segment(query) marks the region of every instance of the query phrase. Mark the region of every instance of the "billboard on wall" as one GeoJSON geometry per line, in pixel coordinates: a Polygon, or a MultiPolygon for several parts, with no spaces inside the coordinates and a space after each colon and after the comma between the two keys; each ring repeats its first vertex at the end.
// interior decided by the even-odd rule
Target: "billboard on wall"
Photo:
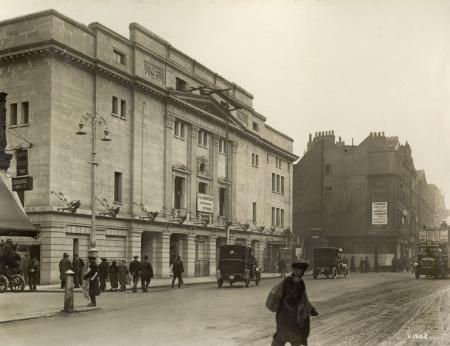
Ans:
{"type": "Polygon", "coordinates": [[[197,196],[197,211],[201,213],[213,213],[213,197],[205,194],[198,193],[197,196]]]}
{"type": "Polygon", "coordinates": [[[386,202],[372,202],[372,225],[387,225],[388,223],[388,203],[386,202]]]}

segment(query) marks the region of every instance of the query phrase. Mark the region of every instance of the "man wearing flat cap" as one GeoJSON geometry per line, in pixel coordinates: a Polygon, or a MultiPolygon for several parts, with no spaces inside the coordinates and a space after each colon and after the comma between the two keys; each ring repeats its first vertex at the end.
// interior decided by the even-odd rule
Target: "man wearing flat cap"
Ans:
{"type": "Polygon", "coordinates": [[[72,270],[72,265],[69,259],[69,255],[68,253],[64,253],[62,258],[59,263],[60,277],[61,284],[61,288],[64,289],[65,287],[66,274],[65,274],[67,270],[72,270]]]}
{"type": "Polygon", "coordinates": [[[133,284],[132,289],[133,292],[137,292],[137,285],[140,277],[139,272],[141,262],[137,259],[140,257],[136,255],[132,257],[135,259],[130,263],[129,267],[129,271],[132,276],[133,280],[133,284]]]}
{"type": "Polygon", "coordinates": [[[302,277],[308,266],[307,262],[301,260],[293,263],[292,268],[293,272],[290,276],[285,278],[280,286],[282,290],[281,298],[276,313],[276,318],[277,330],[273,337],[272,346],[282,346],[289,342],[293,346],[307,345],[307,340],[310,330],[310,321],[309,316],[317,316],[318,314],[314,307],[310,303],[307,298],[305,285],[302,277]]]}

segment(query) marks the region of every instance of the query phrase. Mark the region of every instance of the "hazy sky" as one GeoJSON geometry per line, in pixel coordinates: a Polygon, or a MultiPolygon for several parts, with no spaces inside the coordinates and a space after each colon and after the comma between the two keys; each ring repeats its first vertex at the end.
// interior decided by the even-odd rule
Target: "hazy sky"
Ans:
{"type": "Polygon", "coordinates": [[[402,144],[407,140],[411,146],[416,169],[425,169],[428,182],[437,184],[446,195],[447,205],[450,206],[450,109],[449,105],[450,77],[449,61],[450,45],[450,1],[376,0],[317,1],[261,0],[218,0],[214,1],[186,0],[145,1],[135,0],[119,1],[97,0],[29,0],[13,1],[0,0],[0,20],[47,9],[53,8],[81,23],[99,22],[128,38],[128,23],[137,22],[167,40],[174,46],[229,80],[243,87],[254,95],[254,108],[268,118],[268,123],[295,139],[294,150],[300,157],[304,152],[308,135],[317,131],[333,130],[348,143],[360,143],[370,132],[383,131],[389,136],[398,136],[402,144]]]}

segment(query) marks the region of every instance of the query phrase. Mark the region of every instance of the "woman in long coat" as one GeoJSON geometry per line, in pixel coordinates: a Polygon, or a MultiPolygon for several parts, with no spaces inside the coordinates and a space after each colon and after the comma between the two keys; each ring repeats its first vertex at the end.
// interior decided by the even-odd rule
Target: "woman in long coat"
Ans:
{"type": "Polygon", "coordinates": [[[109,268],[109,275],[111,287],[111,290],[116,290],[118,287],[118,267],[115,260],[113,260],[111,265],[109,268]]]}
{"type": "Polygon", "coordinates": [[[293,272],[291,276],[287,277],[283,280],[282,296],[277,310],[276,317],[277,330],[273,337],[272,346],[283,346],[289,342],[293,346],[307,345],[307,341],[310,331],[310,321],[309,316],[317,316],[318,314],[314,307],[310,304],[307,298],[305,285],[302,279],[303,274],[308,266],[307,262],[299,261],[292,264],[293,272]]]}
{"type": "Polygon", "coordinates": [[[99,285],[98,271],[98,267],[96,261],[96,257],[89,257],[89,270],[84,277],[85,280],[89,280],[89,294],[91,301],[92,302],[87,305],[90,306],[96,306],[96,296],[100,294],[99,285]]]}

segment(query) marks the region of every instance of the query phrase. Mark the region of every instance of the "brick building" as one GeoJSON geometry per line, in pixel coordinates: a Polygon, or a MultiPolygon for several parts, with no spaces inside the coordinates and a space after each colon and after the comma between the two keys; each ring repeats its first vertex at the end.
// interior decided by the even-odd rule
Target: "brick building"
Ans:
{"type": "MultiPolygon", "coordinates": [[[[268,125],[265,117],[252,108],[252,95],[173,47],[169,43],[138,24],[130,24],[130,35],[128,39],[97,23],[86,26],[51,10],[0,22],[0,91],[7,91],[8,128],[7,132],[9,147],[16,149],[15,158],[28,161],[27,172],[23,172],[14,160],[8,173],[12,176],[27,174],[34,177],[34,189],[20,194],[28,216],[41,233],[39,241],[41,264],[41,282],[46,283],[58,280],[58,264],[63,252],[79,253],[82,258],[87,256],[91,214],[91,168],[89,164],[92,148],[90,128],[85,123],[88,136],[75,135],[81,116],[92,111],[106,120],[111,142],[97,141],[96,216],[96,246],[100,256],[112,259],[148,254],[158,277],[169,277],[169,262],[177,253],[183,257],[187,276],[216,274],[217,248],[226,241],[225,216],[228,205],[232,242],[252,246],[260,263],[270,270],[278,248],[284,244],[284,234],[292,228],[292,163],[298,158],[293,153],[293,140],[268,125]],[[81,200],[81,205],[74,215],[60,210],[66,206],[60,196],[70,200],[81,200]],[[113,205],[121,208],[115,218],[107,215],[113,205]],[[226,167],[228,167],[229,193],[226,194],[226,167]],[[155,219],[150,218],[147,212],[158,212],[155,219]]],[[[103,136],[103,124],[99,124],[98,133],[103,136]]]]}
{"type": "Polygon", "coordinates": [[[415,169],[409,143],[400,144],[397,137],[388,137],[381,133],[372,133],[358,145],[347,145],[339,138],[337,142],[333,131],[316,133],[314,138],[310,135],[307,150],[299,162],[294,165],[294,197],[293,224],[304,244],[305,255],[310,258],[314,247],[323,246],[331,246],[342,247],[347,257],[354,255],[357,263],[361,257],[369,256],[370,265],[373,265],[374,254],[378,254],[379,264],[389,266],[394,255],[413,257],[420,230],[425,226],[430,227],[436,226],[443,220],[437,221],[435,196],[437,188],[427,183],[424,172],[415,169]]]}

